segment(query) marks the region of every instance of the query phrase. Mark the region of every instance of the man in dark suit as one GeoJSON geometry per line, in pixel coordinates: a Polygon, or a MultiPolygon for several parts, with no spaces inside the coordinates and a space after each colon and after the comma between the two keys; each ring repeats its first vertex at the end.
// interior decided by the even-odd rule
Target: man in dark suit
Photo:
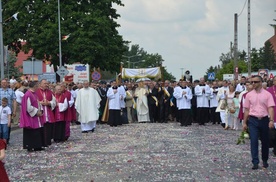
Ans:
{"type": "MultiPolygon", "coordinates": [[[[172,95],[171,104],[172,102],[171,107],[171,121],[179,120],[178,115],[178,111],[176,98],[173,96],[172,95]]],[[[173,81],[172,82],[172,87],[174,92],[175,87],[179,86],[178,83],[179,82],[173,81]]]]}
{"type": "Polygon", "coordinates": [[[167,123],[169,120],[169,116],[171,113],[171,100],[173,96],[173,89],[170,85],[169,79],[168,81],[167,79],[164,83],[164,87],[163,88],[164,94],[163,107],[164,111],[162,116],[162,120],[160,121],[167,123]]]}
{"type": "Polygon", "coordinates": [[[107,99],[106,92],[107,94],[107,89],[106,82],[104,81],[100,81],[100,84],[98,88],[97,89],[98,92],[101,98],[100,105],[100,109],[99,107],[100,113],[98,122],[99,121],[101,124],[101,120],[104,109],[106,104],[107,99]]]}
{"type": "Polygon", "coordinates": [[[191,87],[192,92],[193,96],[192,100],[191,101],[191,106],[192,104],[191,109],[192,107],[193,122],[195,123],[199,122],[197,120],[197,103],[196,98],[197,100],[195,93],[195,87],[199,84],[199,80],[195,80],[192,86],[191,87]]]}
{"type": "Polygon", "coordinates": [[[158,121],[158,114],[157,116],[158,110],[158,98],[157,100],[158,94],[158,88],[155,87],[156,83],[152,81],[149,84],[149,93],[147,97],[148,99],[149,114],[150,118],[150,122],[154,123],[158,121]]]}

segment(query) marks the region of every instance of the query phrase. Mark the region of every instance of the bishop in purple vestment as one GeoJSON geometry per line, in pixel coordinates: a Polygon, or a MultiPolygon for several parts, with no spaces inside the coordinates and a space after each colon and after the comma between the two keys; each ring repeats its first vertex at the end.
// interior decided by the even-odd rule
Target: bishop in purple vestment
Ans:
{"type": "Polygon", "coordinates": [[[29,151],[34,151],[32,150],[38,151],[43,150],[44,142],[44,138],[43,129],[44,123],[42,119],[43,113],[43,111],[40,103],[39,102],[36,92],[38,85],[36,82],[30,82],[29,85],[29,89],[25,94],[22,99],[21,107],[20,123],[20,127],[23,128],[23,148],[28,150],[29,151]]]}
{"type": "Polygon", "coordinates": [[[53,111],[56,105],[56,101],[51,90],[49,88],[49,84],[47,80],[46,79],[42,79],[40,82],[39,86],[41,86],[36,90],[36,94],[40,103],[42,106],[44,113],[42,117],[42,118],[44,125],[44,141],[45,147],[47,147],[51,145],[51,141],[53,138],[53,129],[55,120],[54,113],[53,111]]]}

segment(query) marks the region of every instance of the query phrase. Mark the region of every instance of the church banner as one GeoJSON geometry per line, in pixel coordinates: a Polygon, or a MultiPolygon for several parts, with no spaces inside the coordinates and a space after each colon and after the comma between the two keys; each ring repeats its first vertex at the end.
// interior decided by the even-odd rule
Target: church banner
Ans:
{"type": "Polygon", "coordinates": [[[146,78],[144,77],[151,78],[161,78],[161,72],[160,67],[156,67],[152,68],[145,68],[135,69],[123,68],[122,71],[122,78],[146,78]]]}

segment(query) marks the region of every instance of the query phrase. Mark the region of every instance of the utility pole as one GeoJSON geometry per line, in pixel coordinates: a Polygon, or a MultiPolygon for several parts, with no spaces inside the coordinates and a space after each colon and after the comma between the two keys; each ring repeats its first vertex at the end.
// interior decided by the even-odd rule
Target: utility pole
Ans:
{"type": "Polygon", "coordinates": [[[0,15],[0,58],[1,74],[1,80],[4,79],[4,57],[3,50],[4,52],[3,41],[3,28],[2,13],[2,1],[0,0],[0,12],[1,10],[0,15]]]}
{"type": "Polygon", "coordinates": [[[238,16],[236,12],[234,15],[234,69],[233,67],[234,79],[237,80],[238,78],[238,69],[237,58],[237,54],[238,38],[238,16]]]}
{"type": "Polygon", "coordinates": [[[251,26],[250,21],[251,23],[250,15],[251,17],[250,12],[250,0],[246,1],[248,2],[248,77],[252,76],[251,75],[251,26]]]}
{"type": "Polygon", "coordinates": [[[9,79],[10,78],[9,71],[10,73],[9,66],[10,68],[9,59],[9,55],[8,46],[3,46],[4,50],[4,56],[5,54],[4,59],[4,63],[6,60],[7,72],[7,78],[9,79]]]}
{"type": "Polygon", "coordinates": [[[231,40],[230,45],[230,59],[233,59],[233,42],[231,40]]]}
{"type": "MultiPolygon", "coordinates": [[[[62,56],[61,41],[62,41],[61,36],[61,30],[60,15],[60,0],[58,0],[58,27],[59,41],[59,68],[61,68],[62,64],[62,56]]],[[[62,82],[62,79],[61,80],[62,82]]]]}

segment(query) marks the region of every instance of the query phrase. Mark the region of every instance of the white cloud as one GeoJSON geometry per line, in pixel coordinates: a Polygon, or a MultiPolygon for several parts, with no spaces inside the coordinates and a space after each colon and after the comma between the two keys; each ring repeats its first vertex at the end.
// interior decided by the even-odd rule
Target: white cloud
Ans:
{"type": "Polygon", "coordinates": [[[204,12],[204,0],[197,0],[202,3],[196,3],[192,0],[160,0],[156,1],[148,0],[134,0],[130,1],[122,1],[126,5],[123,7],[119,7],[119,10],[122,14],[127,13],[127,16],[121,18],[128,20],[137,22],[140,21],[147,23],[153,23],[168,22],[176,22],[183,21],[200,18],[201,14],[196,12],[204,12]]]}
{"type": "MultiPolygon", "coordinates": [[[[211,66],[215,66],[219,64],[218,60],[221,53],[226,53],[230,48],[230,43],[234,38],[234,13],[240,13],[245,2],[241,0],[224,1],[220,0],[160,0],[156,1],[150,0],[121,0],[126,5],[123,7],[116,7],[121,17],[118,22],[121,26],[118,31],[123,36],[125,40],[129,40],[133,44],[137,44],[149,53],[157,53],[161,55],[165,61],[164,64],[171,73],[179,80],[181,73],[180,68],[189,69],[196,79],[205,74],[206,70],[211,66]]],[[[268,25],[272,23],[276,16],[275,8],[276,0],[269,0],[257,1],[255,0],[251,2],[251,12],[252,24],[251,29],[252,47],[260,48],[266,40],[272,36],[275,31],[268,25]]],[[[242,50],[247,50],[247,5],[238,20],[238,47],[242,50]]]]}

